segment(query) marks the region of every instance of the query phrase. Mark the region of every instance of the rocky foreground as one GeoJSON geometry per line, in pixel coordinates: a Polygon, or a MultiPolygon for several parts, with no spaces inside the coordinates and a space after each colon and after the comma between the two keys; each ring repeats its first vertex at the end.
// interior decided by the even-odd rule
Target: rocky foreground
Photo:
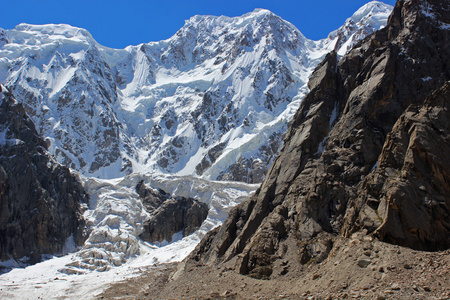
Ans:
{"type": "Polygon", "coordinates": [[[238,274],[234,270],[233,260],[218,267],[187,264],[171,264],[145,270],[140,277],[112,285],[96,298],[99,299],[263,299],[450,299],[450,251],[432,252],[423,252],[381,242],[361,233],[348,238],[340,238],[336,240],[328,258],[320,264],[312,263],[292,267],[288,258],[276,266],[272,280],[261,280],[238,274]],[[179,276],[179,268],[186,268],[186,272],[179,276]]]}

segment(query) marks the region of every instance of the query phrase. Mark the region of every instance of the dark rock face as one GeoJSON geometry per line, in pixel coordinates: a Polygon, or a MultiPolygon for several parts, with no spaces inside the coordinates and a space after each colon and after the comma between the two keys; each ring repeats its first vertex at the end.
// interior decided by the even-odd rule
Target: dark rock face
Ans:
{"type": "Polygon", "coordinates": [[[196,171],[197,175],[202,175],[205,170],[211,166],[222,153],[225,148],[226,144],[224,143],[220,143],[212,148],[208,151],[207,155],[204,156],[202,160],[196,167],[196,171]]]}
{"type": "Polygon", "coordinates": [[[146,210],[146,211],[151,213],[155,211],[164,201],[170,199],[171,197],[169,194],[162,190],[158,189],[157,190],[149,188],[145,185],[144,180],[140,181],[136,187],[136,192],[138,193],[139,197],[142,201],[146,210]]]}
{"type": "Polygon", "coordinates": [[[449,236],[450,226],[449,212],[450,192],[450,81],[444,84],[443,88],[432,94],[422,106],[415,105],[408,108],[395,124],[385,143],[377,165],[373,172],[366,177],[362,185],[360,197],[352,205],[357,209],[349,213],[346,219],[346,228],[357,225],[377,234],[382,239],[391,243],[410,246],[414,248],[428,250],[445,249],[450,246],[449,236]]]}
{"type": "Polygon", "coordinates": [[[152,214],[150,218],[144,222],[144,232],[139,236],[143,240],[151,243],[164,241],[171,242],[174,234],[182,231],[183,236],[187,236],[199,228],[208,215],[208,208],[206,204],[191,198],[177,197],[174,198],[167,193],[161,190],[156,190],[146,187],[142,180],[137,186],[136,189],[147,211],[152,214]]]}
{"type": "Polygon", "coordinates": [[[84,228],[84,222],[81,204],[88,202],[88,196],[75,176],[70,173],[69,169],[56,163],[47,151],[47,143],[38,136],[33,123],[27,116],[22,105],[16,103],[9,92],[4,91],[0,106],[0,232],[0,260],[29,258],[28,263],[34,263],[40,260],[42,254],[54,254],[61,253],[67,239],[72,235],[76,245],[80,245],[84,240],[83,232],[84,228]]]}
{"type": "Polygon", "coordinates": [[[232,181],[239,181],[249,183],[262,183],[268,170],[268,168],[272,163],[281,146],[282,136],[280,133],[272,133],[267,140],[267,145],[263,145],[258,149],[256,157],[245,158],[240,156],[235,163],[225,170],[221,172],[217,179],[217,180],[232,181]]]}
{"type": "Polygon", "coordinates": [[[448,1],[431,0],[427,1],[405,0],[398,1],[386,27],[363,40],[347,55],[339,60],[333,52],[318,66],[309,81],[310,92],[303,102],[289,127],[282,150],[270,169],[262,186],[250,200],[234,208],[221,228],[210,235],[191,255],[191,260],[213,263],[235,259],[236,271],[259,278],[270,278],[274,261],[292,256],[296,262],[320,261],[326,258],[333,245],[333,237],[340,235],[347,237],[360,229],[373,234],[382,240],[418,249],[436,250],[450,248],[450,232],[449,153],[448,82],[450,78],[450,10],[448,1]]]}

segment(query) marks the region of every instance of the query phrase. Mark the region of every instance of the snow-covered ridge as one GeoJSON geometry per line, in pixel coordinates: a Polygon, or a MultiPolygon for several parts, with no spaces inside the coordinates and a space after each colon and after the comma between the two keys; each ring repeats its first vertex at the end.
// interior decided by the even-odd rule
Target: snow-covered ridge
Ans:
{"type": "Polygon", "coordinates": [[[354,13],[350,19],[357,23],[362,21],[365,19],[373,21],[375,23],[368,23],[374,25],[381,26],[385,26],[387,19],[392,11],[393,7],[385,4],[379,1],[373,1],[363,6],[354,13]]]}
{"type": "Polygon", "coordinates": [[[366,36],[382,28],[386,25],[389,16],[393,9],[393,7],[378,1],[373,1],[366,4],[359,9],[349,18],[345,22],[343,26],[329,34],[327,43],[330,50],[334,50],[341,56],[350,50],[355,44],[366,36]]]}
{"type": "Polygon", "coordinates": [[[79,40],[92,41],[93,39],[91,35],[87,30],[80,28],[74,27],[70,25],[64,24],[56,24],[34,25],[23,23],[21,23],[14,28],[14,31],[21,32],[25,35],[21,37],[26,37],[25,34],[29,34],[30,37],[36,35],[40,36],[42,38],[53,39],[53,40],[66,38],[67,39],[75,38],[79,40]]]}
{"type": "Polygon", "coordinates": [[[194,16],[173,36],[167,40],[119,49],[112,49],[99,45],[86,30],[62,24],[36,25],[22,24],[1,33],[4,45],[0,43],[0,81],[10,88],[18,100],[22,102],[43,136],[52,141],[51,150],[58,161],[87,175],[103,178],[116,178],[134,172],[153,172],[169,174],[194,175],[210,179],[226,179],[259,182],[282,143],[281,136],[307,90],[306,84],[310,74],[326,53],[334,49],[343,54],[357,41],[386,23],[385,14],[393,8],[380,2],[371,2],[360,9],[339,29],[322,41],[313,41],[305,38],[295,26],[267,10],[258,9],[239,17],[194,16]],[[266,147],[268,139],[272,146],[266,147]],[[245,176],[237,175],[245,171],[245,176]]]}

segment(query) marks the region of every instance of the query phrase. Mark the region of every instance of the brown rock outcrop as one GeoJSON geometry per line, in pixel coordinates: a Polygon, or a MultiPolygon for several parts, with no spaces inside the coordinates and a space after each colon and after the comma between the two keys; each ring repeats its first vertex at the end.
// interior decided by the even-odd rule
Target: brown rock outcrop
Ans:
{"type": "Polygon", "coordinates": [[[151,243],[164,241],[171,242],[174,234],[181,232],[183,236],[187,236],[199,228],[208,215],[208,208],[206,204],[192,198],[174,197],[162,190],[156,190],[146,187],[143,180],[135,187],[143,203],[145,208],[151,215],[149,219],[143,223],[144,231],[139,237],[143,240],[151,243]]]}
{"type": "Polygon", "coordinates": [[[431,95],[422,106],[415,105],[408,108],[405,113],[401,116],[388,136],[374,171],[365,178],[362,185],[360,196],[351,206],[357,208],[348,215],[345,228],[352,227],[355,220],[357,225],[372,231],[382,239],[394,244],[406,245],[417,249],[426,250],[447,249],[450,245],[449,237],[450,225],[449,213],[450,193],[450,82],[446,82],[442,88],[431,95]]]}
{"type": "Polygon", "coordinates": [[[191,255],[189,260],[212,264],[234,259],[237,272],[260,278],[270,278],[275,261],[290,257],[296,262],[320,261],[326,258],[336,236],[349,236],[356,231],[365,230],[385,241],[419,249],[436,250],[450,248],[450,196],[448,189],[450,152],[445,150],[449,147],[448,84],[450,77],[450,9],[448,1],[432,0],[428,1],[404,0],[398,1],[386,27],[363,40],[347,55],[339,59],[333,52],[317,67],[309,82],[310,93],[305,98],[289,127],[281,153],[274,162],[262,186],[250,200],[234,208],[221,228],[209,234],[191,255]]]}

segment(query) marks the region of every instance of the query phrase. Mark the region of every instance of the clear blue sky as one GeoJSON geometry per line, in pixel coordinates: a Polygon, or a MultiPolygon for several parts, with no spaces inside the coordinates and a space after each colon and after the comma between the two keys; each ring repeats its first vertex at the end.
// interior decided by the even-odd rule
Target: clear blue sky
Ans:
{"type": "MultiPolygon", "coordinates": [[[[114,48],[123,48],[129,45],[136,45],[141,43],[166,39],[173,35],[178,29],[184,25],[184,21],[194,15],[214,15],[239,16],[258,8],[268,9],[296,26],[307,38],[314,39],[325,38],[329,32],[336,29],[360,7],[369,1],[363,0],[227,0],[107,0],[0,0],[0,28],[11,29],[21,23],[39,24],[58,23],[63,23],[87,29],[100,44],[114,48]]],[[[385,0],[381,2],[395,5],[395,0],[385,0]]]]}

